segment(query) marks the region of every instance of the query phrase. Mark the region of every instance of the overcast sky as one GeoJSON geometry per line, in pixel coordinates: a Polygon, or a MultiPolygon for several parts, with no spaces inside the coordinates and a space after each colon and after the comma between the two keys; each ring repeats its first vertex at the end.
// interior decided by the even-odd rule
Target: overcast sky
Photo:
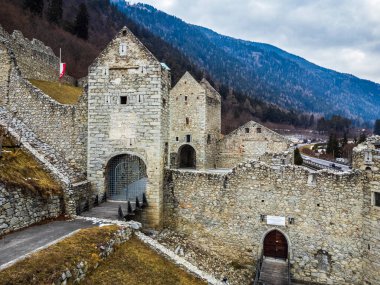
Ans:
{"type": "Polygon", "coordinates": [[[180,0],[141,0],[139,1],[128,1],[133,3],[140,2],[147,3],[165,12],[176,16],[189,23],[203,26],[225,35],[252,41],[268,43],[305,58],[308,60],[324,67],[351,74],[380,83],[380,0],[180,0]]]}

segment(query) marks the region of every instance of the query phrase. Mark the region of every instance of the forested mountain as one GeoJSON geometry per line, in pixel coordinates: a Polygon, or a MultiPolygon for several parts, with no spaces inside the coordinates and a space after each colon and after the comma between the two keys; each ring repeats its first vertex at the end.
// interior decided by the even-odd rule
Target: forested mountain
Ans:
{"type": "Polygon", "coordinates": [[[106,45],[125,24],[159,60],[168,64],[171,70],[173,86],[187,70],[198,80],[205,76],[222,95],[222,129],[225,134],[246,122],[253,119],[265,123],[265,122],[298,127],[311,127],[314,123],[314,116],[302,113],[279,108],[275,105],[266,103],[255,97],[249,97],[224,83],[216,81],[204,68],[200,68],[190,57],[168,42],[155,35],[143,26],[121,12],[107,0],[6,0],[0,0],[0,23],[10,34],[14,30],[20,30],[28,39],[36,38],[53,48],[55,53],[59,55],[59,48],[62,48],[63,59],[67,64],[69,74],[77,78],[87,75],[87,68],[106,45]],[[77,33],[78,16],[84,8],[81,4],[85,4],[88,18],[88,30],[84,39],[82,35],[83,31],[77,33]],[[44,4],[37,14],[24,7],[25,1],[35,1],[44,4]],[[59,6],[55,11],[51,11],[52,2],[57,3],[61,2],[62,12],[59,6]]]}
{"type": "Polygon", "coordinates": [[[130,5],[123,0],[112,0],[130,19],[144,27],[157,36],[176,47],[201,69],[206,70],[216,83],[220,82],[238,92],[273,103],[284,108],[323,114],[327,116],[338,114],[352,118],[368,120],[374,120],[380,116],[380,85],[367,80],[363,80],[351,75],[340,73],[315,65],[300,57],[293,55],[271,45],[240,40],[218,34],[209,29],[189,24],[175,17],[164,13],[147,4],[138,4],[130,5]]]}

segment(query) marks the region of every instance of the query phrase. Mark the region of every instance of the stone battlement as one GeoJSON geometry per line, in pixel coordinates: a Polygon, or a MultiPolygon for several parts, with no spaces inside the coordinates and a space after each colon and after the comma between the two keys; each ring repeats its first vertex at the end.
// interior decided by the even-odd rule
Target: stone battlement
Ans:
{"type": "MultiPolygon", "coordinates": [[[[42,41],[35,39],[30,40],[23,35],[21,31],[15,30],[10,36],[0,25],[0,44],[3,43],[7,48],[10,55],[14,57],[21,72],[24,78],[51,81],[58,81],[59,75],[59,57],[56,56],[51,48],[45,45],[42,41]]],[[[74,85],[77,81],[70,76],[66,75],[62,80],[62,81],[66,83],[74,85]]]]}

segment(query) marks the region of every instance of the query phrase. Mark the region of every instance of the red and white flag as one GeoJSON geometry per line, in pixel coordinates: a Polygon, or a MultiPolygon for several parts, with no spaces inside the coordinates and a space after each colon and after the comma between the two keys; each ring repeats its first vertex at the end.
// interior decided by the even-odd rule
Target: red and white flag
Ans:
{"type": "Polygon", "coordinates": [[[66,63],[60,63],[60,72],[59,79],[60,79],[65,75],[66,69],[66,63]]]}

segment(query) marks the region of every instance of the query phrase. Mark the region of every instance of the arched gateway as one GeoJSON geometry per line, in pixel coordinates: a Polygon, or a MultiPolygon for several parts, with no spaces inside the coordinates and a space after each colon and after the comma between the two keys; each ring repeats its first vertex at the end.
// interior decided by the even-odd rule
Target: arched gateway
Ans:
{"type": "Polygon", "coordinates": [[[196,167],[196,152],[194,148],[190,145],[186,145],[188,144],[181,146],[178,152],[178,167],[181,168],[191,168],[195,169],[196,167]]]}
{"type": "Polygon", "coordinates": [[[282,259],[287,259],[288,257],[288,243],[286,237],[281,232],[277,230],[273,230],[268,233],[267,234],[264,239],[263,248],[263,255],[266,257],[270,257],[282,259]]]}
{"type": "Polygon", "coordinates": [[[143,194],[145,193],[148,180],[147,175],[146,166],[143,160],[137,156],[128,154],[124,154],[113,157],[109,162],[106,171],[107,196],[110,200],[125,201],[135,201],[137,196],[140,202],[143,200],[143,194]]]}

